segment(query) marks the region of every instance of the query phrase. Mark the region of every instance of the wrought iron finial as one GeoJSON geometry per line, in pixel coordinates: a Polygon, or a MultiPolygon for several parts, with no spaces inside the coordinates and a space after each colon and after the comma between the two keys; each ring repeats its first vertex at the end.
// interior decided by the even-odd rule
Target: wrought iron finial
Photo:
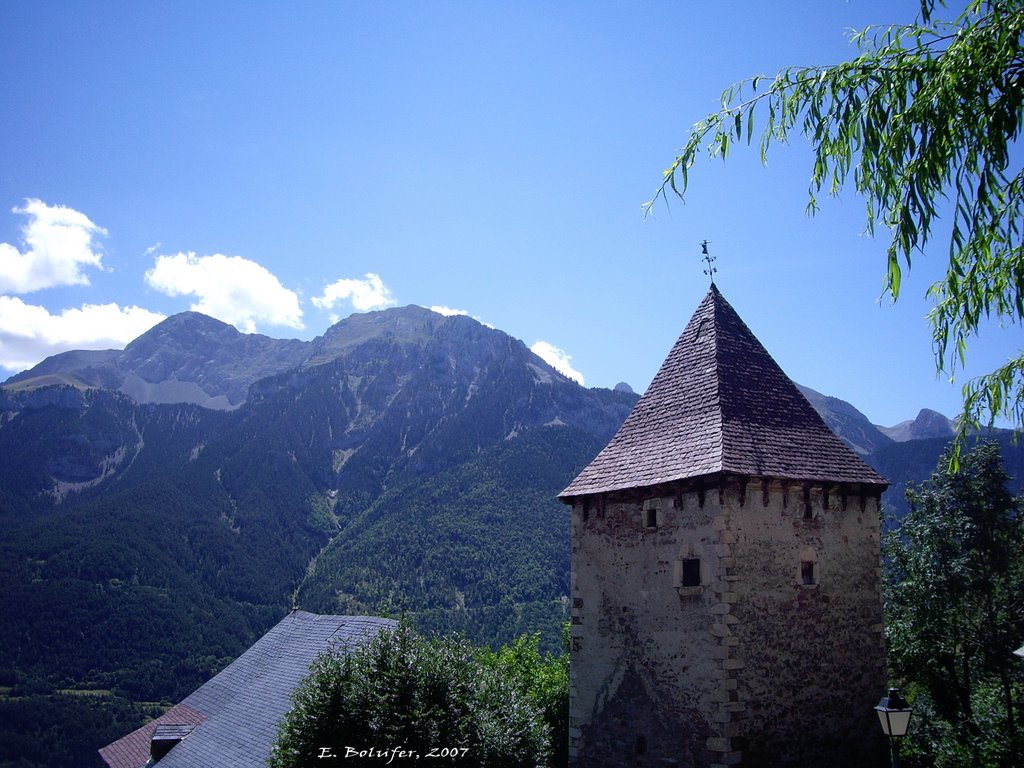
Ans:
{"type": "Polygon", "coordinates": [[[707,265],[705,269],[703,270],[705,275],[709,276],[712,284],[714,283],[714,275],[718,270],[712,265],[716,261],[716,257],[710,255],[708,249],[709,240],[704,239],[701,244],[702,250],[702,259],[707,265]]]}

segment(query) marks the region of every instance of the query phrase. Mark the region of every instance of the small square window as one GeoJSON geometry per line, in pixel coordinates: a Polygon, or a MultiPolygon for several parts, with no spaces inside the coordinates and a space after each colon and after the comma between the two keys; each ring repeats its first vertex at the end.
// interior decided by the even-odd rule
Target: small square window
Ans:
{"type": "Polygon", "coordinates": [[[815,565],[813,561],[803,561],[801,564],[801,571],[802,583],[805,585],[815,585],[815,565]]]}
{"type": "Polygon", "coordinates": [[[700,558],[684,558],[682,561],[682,576],[681,587],[696,587],[701,585],[700,562],[700,558]]]}

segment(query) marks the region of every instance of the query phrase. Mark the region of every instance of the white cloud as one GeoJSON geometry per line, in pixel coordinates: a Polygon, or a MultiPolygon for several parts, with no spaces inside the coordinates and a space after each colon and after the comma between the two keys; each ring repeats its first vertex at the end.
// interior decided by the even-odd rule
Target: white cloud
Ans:
{"type": "Polygon", "coordinates": [[[203,313],[234,325],[244,332],[255,332],[257,323],[300,329],[304,327],[298,295],[281,284],[277,277],[256,262],[241,257],[216,254],[202,257],[190,252],[158,256],[152,269],[146,272],[145,279],[148,285],[169,296],[188,295],[196,296],[199,300],[191,305],[191,310],[203,313]]]}
{"type": "Polygon", "coordinates": [[[362,312],[389,307],[398,304],[378,274],[367,273],[364,280],[352,279],[340,279],[326,286],[321,296],[312,298],[312,303],[319,308],[326,310],[333,309],[338,302],[349,301],[355,310],[362,312]]]}
{"type": "Polygon", "coordinates": [[[26,293],[60,285],[87,285],[89,280],[82,267],[102,268],[100,248],[95,241],[96,236],[107,235],[106,230],[96,225],[84,214],[64,206],[50,206],[38,199],[27,199],[24,208],[12,208],[13,213],[27,215],[28,221],[21,231],[26,250],[22,251],[8,243],[0,243],[0,292],[26,293]]]}
{"type": "Polygon", "coordinates": [[[567,377],[576,381],[581,385],[585,384],[583,375],[570,365],[571,357],[564,351],[548,342],[539,340],[530,347],[531,351],[551,366],[557,371],[567,377]]]}
{"type": "Polygon", "coordinates": [[[493,329],[496,327],[477,316],[472,314],[466,310],[452,308],[441,305],[430,306],[430,310],[444,316],[468,316],[475,320],[487,328],[493,329]]]}
{"type": "Polygon", "coordinates": [[[468,311],[460,309],[456,309],[441,305],[430,306],[430,310],[444,316],[471,316],[468,311]]]}
{"type": "Polygon", "coordinates": [[[162,320],[164,316],[136,306],[121,307],[116,304],[90,305],[63,310],[59,315],[53,315],[44,307],[25,303],[17,297],[0,296],[0,366],[13,371],[19,371],[33,366],[48,356],[71,349],[100,349],[121,348],[162,320]]]}

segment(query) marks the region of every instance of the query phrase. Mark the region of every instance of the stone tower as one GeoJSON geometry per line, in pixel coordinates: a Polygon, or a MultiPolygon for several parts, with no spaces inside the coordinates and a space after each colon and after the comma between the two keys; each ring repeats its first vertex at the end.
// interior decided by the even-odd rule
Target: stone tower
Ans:
{"type": "Polygon", "coordinates": [[[888,484],[830,431],[713,284],[648,388],[613,439],[560,495],[572,508],[572,584],[570,764],[581,766],[817,766],[864,765],[886,753],[873,707],[886,688],[882,627],[879,498],[888,484]]]}

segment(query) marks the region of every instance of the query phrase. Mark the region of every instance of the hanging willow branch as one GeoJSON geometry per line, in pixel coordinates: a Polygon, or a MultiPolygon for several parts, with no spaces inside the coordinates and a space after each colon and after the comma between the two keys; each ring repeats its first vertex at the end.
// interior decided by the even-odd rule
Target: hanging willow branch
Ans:
{"type": "MultiPolygon", "coordinates": [[[[934,237],[941,210],[951,212],[947,274],[928,289],[936,307],[930,312],[937,368],[953,378],[966,361],[968,343],[986,317],[1017,324],[1024,320],[1024,250],[1021,235],[1024,177],[1020,152],[1013,152],[1024,114],[1024,55],[1021,48],[1024,19],[1024,0],[976,0],[952,23],[933,21],[931,1],[924,1],[919,23],[863,30],[853,36],[861,55],[837,66],[785,68],[774,77],[752,77],[724,91],[721,109],[696,124],[646,209],[672,194],[682,199],[688,187],[688,171],[700,154],[726,158],[734,145],[758,142],[763,163],[773,145],[799,133],[809,140],[815,153],[807,209],[813,215],[821,193],[834,196],[850,181],[866,203],[866,232],[873,233],[879,223],[892,234],[887,253],[885,288],[897,300],[903,271],[934,237]]],[[[965,384],[960,433],[1002,417],[1020,427],[1024,418],[1024,356],[1019,352],[1003,366],[965,384]]]]}

